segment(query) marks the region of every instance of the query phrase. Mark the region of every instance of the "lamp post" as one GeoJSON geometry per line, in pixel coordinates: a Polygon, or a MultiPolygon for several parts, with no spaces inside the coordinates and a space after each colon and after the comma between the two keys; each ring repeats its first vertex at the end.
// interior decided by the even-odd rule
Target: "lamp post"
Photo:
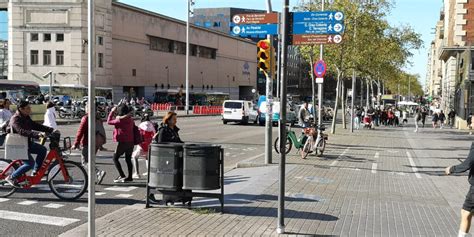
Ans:
{"type": "Polygon", "coordinates": [[[170,89],[169,76],[169,68],[167,65],[165,68],[167,71],[167,88],[170,89]]]}

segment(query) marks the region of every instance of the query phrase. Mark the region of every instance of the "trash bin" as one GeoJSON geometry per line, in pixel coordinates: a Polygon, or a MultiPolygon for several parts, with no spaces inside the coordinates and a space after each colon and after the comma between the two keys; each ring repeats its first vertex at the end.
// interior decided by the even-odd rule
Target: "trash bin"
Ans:
{"type": "Polygon", "coordinates": [[[220,153],[221,147],[217,145],[203,144],[186,144],[184,147],[184,157],[183,180],[183,189],[200,190],[212,190],[220,188],[220,153]]]}
{"type": "Polygon", "coordinates": [[[179,143],[165,143],[161,144],[150,144],[149,169],[149,181],[148,186],[154,188],[171,189],[176,190],[182,188],[183,178],[182,172],[183,164],[183,144],[179,143]]]}

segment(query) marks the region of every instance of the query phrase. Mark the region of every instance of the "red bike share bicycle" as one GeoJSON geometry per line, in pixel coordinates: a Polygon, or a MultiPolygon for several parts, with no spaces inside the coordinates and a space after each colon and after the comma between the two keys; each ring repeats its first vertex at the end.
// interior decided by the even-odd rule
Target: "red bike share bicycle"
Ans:
{"type": "MultiPolygon", "coordinates": [[[[86,192],[88,184],[87,173],[81,165],[75,162],[67,160],[68,156],[63,153],[71,149],[71,139],[67,137],[63,139],[63,146],[61,149],[60,144],[61,139],[59,131],[49,135],[50,143],[49,145],[50,149],[42,165],[38,171],[33,177],[26,174],[19,176],[17,180],[22,189],[29,189],[36,185],[41,183],[43,177],[46,176],[46,180],[53,194],[59,198],[65,200],[75,200],[81,197],[86,192]]],[[[5,179],[24,163],[22,160],[14,160],[0,159],[0,197],[7,197],[13,194],[18,188],[15,187],[9,184],[5,179]]],[[[46,139],[41,139],[40,144],[44,145],[46,139]]]]}

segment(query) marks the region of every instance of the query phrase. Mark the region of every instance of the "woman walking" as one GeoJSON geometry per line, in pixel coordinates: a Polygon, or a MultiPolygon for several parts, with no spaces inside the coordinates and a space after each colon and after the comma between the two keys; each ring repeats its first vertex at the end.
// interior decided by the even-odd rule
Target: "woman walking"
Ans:
{"type": "MultiPolygon", "coordinates": [[[[136,146],[136,148],[132,155],[133,161],[134,170],[133,179],[140,179],[140,176],[138,158],[141,156],[147,158],[149,147],[156,132],[154,124],[151,122],[148,114],[144,114],[142,119],[141,122],[138,127],[140,134],[143,138],[143,142],[136,146]]],[[[148,169],[148,159],[146,162],[148,169]]]]}
{"type": "Polygon", "coordinates": [[[434,128],[436,129],[438,121],[439,120],[438,113],[434,113],[432,117],[432,121],[433,127],[434,128]]]}
{"type": "Polygon", "coordinates": [[[134,135],[133,130],[134,122],[130,114],[130,109],[127,105],[123,104],[118,107],[114,107],[111,111],[108,117],[107,124],[115,126],[113,133],[113,139],[117,144],[113,158],[114,163],[119,175],[114,181],[114,182],[118,183],[129,182],[133,181],[132,174],[132,156],[134,145],[134,135]],[[128,171],[128,176],[125,176],[120,163],[119,159],[124,153],[128,171]]]}
{"type": "Polygon", "coordinates": [[[177,143],[183,143],[183,142],[180,138],[178,133],[180,129],[176,126],[177,122],[177,114],[173,112],[168,112],[166,116],[163,119],[163,121],[159,129],[158,134],[157,142],[160,143],[172,142],[177,143]]]}

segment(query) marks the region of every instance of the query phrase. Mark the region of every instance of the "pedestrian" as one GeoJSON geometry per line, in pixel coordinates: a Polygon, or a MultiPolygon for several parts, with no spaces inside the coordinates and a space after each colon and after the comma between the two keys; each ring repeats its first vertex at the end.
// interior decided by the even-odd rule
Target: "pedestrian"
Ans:
{"type": "MultiPolygon", "coordinates": [[[[136,148],[132,155],[133,160],[134,172],[133,176],[131,177],[134,179],[140,179],[140,176],[138,158],[141,156],[147,158],[149,147],[156,132],[154,124],[150,121],[150,118],[148,114],[144,114],[140,124],[139,124],[138,128],[143,139],[143,142],[136,146],[136,148]]],[[[147,169],[148,171],[148,159],[146,162],[147,169]]]]}
{"type": "Polygon", "coordinates": [[[56,113],[55,106],[53,102],[48,102],[46,106],[47,109],[45,114],[44,117],[44,121],[43,125],[53,128],[53,129],[57,129],[56,117],[56,113]]]}
{"type": "Polygon", "coordinates": [[[303,105],[301,107],[298,113],[298,125],[302,127],[302,128],[306,128],[309,127],[309,122],[310,114],[308,109],[308,105],[309,106],[307,101],[305,101],[303,105]]]}
{"type": "Polygon", "coordinates": [[[402,115],[403,121],[402,122],[403,124],[407,124],[408,122],[407,112],[406,109],[402,111],[402,115]]]}
{"type": "Polygon", "coordinates": [[[359,108],[357,106],[355,113],[354,112],[354,116],[353,120],[354,118],[353,124],[354,122],[354,128],[358,130],[360,129],[360,120],[359,115],[361,115],[361,112],[359,108]]]}
{"type": "Polygon", "coordinates": [[[472,217],[472,213],[474,210],[474,168],[473,170],[474,164],[474,141],[471,145],[470,151],[467,158],[459,165],[447,167],[445,171],[446,175],[449,175],[455,173],[462,173],[469,170],[468,180],[470,187],[461,210],[461,221],[459,230],[458,235],[459,237],[463,237],[467,236],[470,228],[472,217]]]}
{"type": "Polygon", "coordinates": [[[10,118],[12,117],[12,113],[7,109],[5,108],[6,102],[6,100],[2,99],[0,99],[0,127],[2,132],[0,135],[0,146],[3,146],[4,143],[6,138],[7,133],[6,128],[8,126],[10,118]]]}
{"type": "Polygon", "coordinates": [[[443,110],[441,110],[438,116],[438,119],[440,123],[440,129],[443,129],[446,118],[445,114],[444,114],[443,110]]]}
{"type": "Polygon", "coordinates": [[[472,130],[471,132],[472,128],[472,112],[471,112],[466,120],[467,122],[467,127],[468,127],[470,131],[469,135],[472,135],[472,130]]]}
{"type": "Polygon", "coordinates": [[[125,104],[123,104],[118,107],[114,107],[109,114],[107,122],[109,125],[113,125],[115,128],[113,132],[113,141],[118,143],[114,153],[113,160],[119,176],[113,181],[117,183],[129,182],[133,181],[132,174],[133,165],[132,164],[132,155],[134,147],[134,134],[133,132],[134,122],[130,114],[131,112],[130,107],[125,104]],[[125,176],[120,163],[119,159],[124,153],[128,171],[128,176],[125,176]]]}
{"type": "Polygon", "coordinates": [[[421,114],[422,129],[423,128],[424,128],[426,120],[427,112],[425,108],[423,108],[421,114]]]}
{"type": "Polygon", "coordinates": [[[393,109],[389,109],[388,114],[387,112],[388,120],[388,124],[389,126],[393,126],[394,124],[394,120],[395,116],[392,110],[393,109]]]}
{"type": "Polygon", "coordinates": [[[433,113],[432,120],[433,128],[436,129],[439,118],[438,113],[433,113]]]}
{"type": "MultiPolygon", "coordinates": [[[[80,149],[82,145],[81,156],[81,162],[83,167],[88,170],[88,127],[88,118],[89,110],[88,106],[85,105],[86,115],[82,117],[78,130],[76,134],[75,142],[72,149],[80,149]]],[[[103,125],[103,121],[96,115],[95,142],[95,151],[96,155],[100,147],[106,143],[106,134],[105,129],[103,125]]],[[[97,177],[96,183],[101,184],[106,174],[106,171],[101,170],[96,166],[95,170],[97,177]]]]}
{"type": "Polygon", "coordinates": [[[450,128],[453,128],[454,126],[455,118],[456,114],[454,110],[452,108],[451,110],[448,114],[448,116],[450,128]]]}
{"type": "Polygon", "coordinates": [[[418,124],[422,117],[421,113],[419,108],[417,108],[415,114],[414,121],[415,119],[415,129],[414,131],[415,133],[418,132],[418,124]]]}
{"type": "Polygon", "coordinates": [[[157,134],[155,136],[156,141],[159,143],[173,142],[174,143],[183,143],[183,142],[180,138],[178,133],[180,129],[176,126],[177,122],[177,114],[173,112],[168,112],[165,117],[164,117],[157,134]]]}

